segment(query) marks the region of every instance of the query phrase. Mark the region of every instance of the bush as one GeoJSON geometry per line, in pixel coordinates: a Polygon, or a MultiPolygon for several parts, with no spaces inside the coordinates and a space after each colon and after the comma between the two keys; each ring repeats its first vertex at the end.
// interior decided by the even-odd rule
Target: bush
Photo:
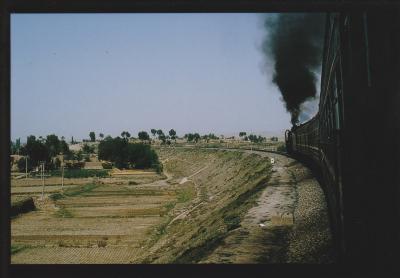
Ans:
{"type": "Polygon", "coordinates": [[[97,242],[98,247],[106,247],[107,246],[107,242],[105,240],[101,240],[97,242]]]}
{"type": "Polygon", "coordinates": [[[72,169],[80,169],[84,167],[84,162],[66,162],[65,166],[67,167],[65,168],[72,169]]]}
{"type": "Polygon", "coordinates": [[[103,168],[106,169],[112,169],[113,164],[109,162],[103,162],[102,165],[103,168]]]}
{"type": "MultiPolygon", "coordinates": [[[[108,174],[108,170],[104,170],[84,169],[69,169],[64,172],[64,177],[67,178],[79,178],[98,177],[106,177],[110,174],[108,174]]],[[[59,170],[55,170],[57,171],[52,171],[49,173],[53,176],[61,176],[61,171],[59,170]]]]}
{"type": "Polygon", "coordinates": [[[228,232],[229,231],[234,229],[240,227],[240,217],[238,215],[232,214],[228,214],[230,215],[225,216],[223,220],[227,227],[228,232]]]}
{"type": "Polygon", "coordinates": [[[94,153],[95,149],[94,146],[89,146],[88,144],[84,144],[82,148],[82,151],[87,154],[94,153]]]}
{"type": "Polygon", "coordinates": [[[35,206],[32,197],[28,197],[18,201],[12,203],[12,204],[10,212],[10,216],[15,216],[21,213],[29,212],[30,211],[35,210],[35,206]]]}
{"type": "Polygon", "coordinates": [[[54,162],[54,167],[57,169],[59,169],[61,165],[61,160],[57,157],[54,162]]]}
{"type": "Polygon", "coordinates": [[[161,163],[157,163],[153,165],[152,168],[154,168],[158,174],[162,173],[163,169],[163,165],[161,163]]]}
{"type": "Polygon", "coordinates": [[[286,152],[287,150],[286,151],[286,146],[287,145],[284,144],[280,145],[277,147],[277,151],[282,152],[286,152]]]}

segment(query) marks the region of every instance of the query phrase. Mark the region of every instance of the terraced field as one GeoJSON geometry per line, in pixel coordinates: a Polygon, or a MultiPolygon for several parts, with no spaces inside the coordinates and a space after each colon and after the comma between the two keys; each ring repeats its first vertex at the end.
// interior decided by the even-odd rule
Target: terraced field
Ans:
{"type": "MultiPolygon", "coordinates": [[[[88,179],[73,179],[66,181],[63,195],[58,185],[46,185],[45,190],[46,194],[44,200],[40,200],[42,185],[36,181],[31,181],[32,186],[27,186],[30,180],[13,184],[12,190],[14,198],[20,195],[34,195],[37,210],[18,216],[12,220],[12,244],[14,251],[12,258],[12,263],[128,263],[135,255],[135,250],[141,247],[140,242],[144,240],[151,229],[161,221],[166,210],[163,206],[175,198],[175,190],[169,190],[165,187],[154,187],[148,188],[143,184],[166,178],[155,173],[143,176],[139,175],[115,178],[107,178],[98,180],[88,179]]],[[[54,182],[54,179],[48,179],[46,183],[54,182]]]]}
{"type": "Polygon", "coordinates": [[[265,186],[270,173],[270,161],[257,155],[229,151],[207,150],[191,150],[167,148],[157,151],[164,166],[164,174],[150,173],[129,173],[125,176],[121,172],[106,178],[66,179],[63,192],[60,186],[60,178],[46,178],[45,196],[44,201],[40,199],[42,187],[40,180],[29,179],[12,180],[12,196],[33,196],[37,210],[16,216],[12,221],[12,263],[144,263],[196,262],[201,259],[207,246],[214,244],[223,238],[227,231],[235,228],[244,214],[253,204],[258,191],[265,186]]]}

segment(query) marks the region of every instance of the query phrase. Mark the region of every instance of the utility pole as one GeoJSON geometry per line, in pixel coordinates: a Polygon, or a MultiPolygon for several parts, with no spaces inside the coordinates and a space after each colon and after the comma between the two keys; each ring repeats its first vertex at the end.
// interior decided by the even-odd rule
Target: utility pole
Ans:
{"type": "Polygon", "coordinates": [[[25,156],[26,168],[26,181],[28,176],[27,169],[27,156],[25,156]]]}
{"type": "Polygon", "coordinates": [[[61,183],[61,190],[63,190],[64,182],[64,155],[62,151],[61,154],[62,159],[61,164],[61,172],[62,176],[61,183]]]}
{"type": "Polygon", "coordinates": [[[62,164],[62,181],[61,188],[63,191],[64,181],[64,161],[62,164]]]}
{"type": "Polygon", "coordinates": [[[41,169],[42,185],[42,201],[44,198],[44,162],[41,162],[41,169]]]}

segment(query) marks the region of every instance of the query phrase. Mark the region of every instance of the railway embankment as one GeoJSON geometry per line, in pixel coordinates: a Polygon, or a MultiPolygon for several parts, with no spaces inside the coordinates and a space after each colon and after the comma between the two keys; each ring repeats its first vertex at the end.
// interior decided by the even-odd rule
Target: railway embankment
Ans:
{"type": "Polygon", "coordinates": [[[333,263],[332,248],[332,238],[328,219],[327,208],[323,192],[318,183],[309,170],[298,162],[288,157],[274,153],[256,152],[263,157],[273,158],[272,174],[253,207],[249,209],[241,222],[239,227],[228,234],[220,245],[209,255],[201,261],[206,263],[333,263]]]}
{"type": "Polygon", "coordinates": [[[198,193],[192,204],[177,214],[172,210],[171,220],[167,221],[149,248],[150,253],[144,258],[144,262],[214,263],[332,263],[331,246],[331,235],[324,195],[318,183],[312,176],[310,171],[301,164],[291,158],[274,153],[260,152],[245,150],[182,149],[162,149],[159,155],[164,158],[165,168],[172,176],[176,183],[183,185],[190,181],[198,193]]]}

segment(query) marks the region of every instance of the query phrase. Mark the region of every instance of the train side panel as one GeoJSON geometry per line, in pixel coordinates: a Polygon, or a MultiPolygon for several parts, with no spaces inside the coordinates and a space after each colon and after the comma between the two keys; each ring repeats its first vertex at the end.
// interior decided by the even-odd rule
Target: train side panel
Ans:
{"type": "Polygon", "coordinates": [[[400,196],[399,183],[399,127],[400,83],[398,78],[400,74],[400,9],[333,14],[328,15],[327,20],[323,59],[320,101],[318,114],[308,122],[292,128],[287,140],[291,153],[311,159],[320,170],[327,199],[339,254],[339,260],[360,266],[388,266],[393,267],[399,263],[394,254],[400,249],[399,243],[400,233],[397,225],[400,221],[400,205],[394,201],[400,196]],[[383,150],[378,146],[380,141],[389,150],[383,150]],[[374,254],[380,254],[377,258],[374,254]]]}

